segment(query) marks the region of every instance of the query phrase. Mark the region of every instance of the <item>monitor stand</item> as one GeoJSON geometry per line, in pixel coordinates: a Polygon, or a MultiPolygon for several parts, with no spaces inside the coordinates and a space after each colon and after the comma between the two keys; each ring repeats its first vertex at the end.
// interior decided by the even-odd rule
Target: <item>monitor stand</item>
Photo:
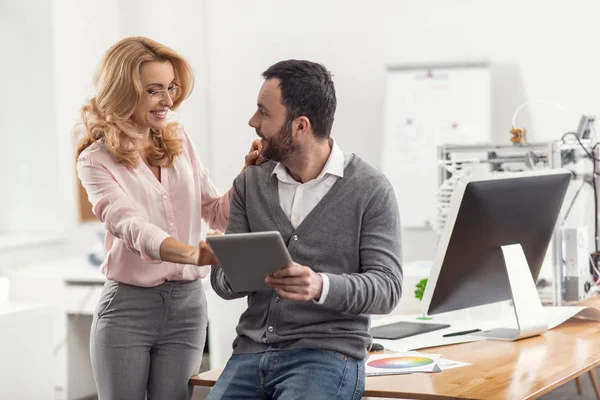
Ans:
{"type": "Polygon", "coordinates": [[[512,296],[518,329],[510,328],[499,328],[480,332],[469,336],[476,337],[481,337],[489,339],[512,341],[538,335],[547,331],[547,320],[527,261],[521,245],[519,244],[501,246],[503,254],[508,277],[508,281],[512,296]]]}

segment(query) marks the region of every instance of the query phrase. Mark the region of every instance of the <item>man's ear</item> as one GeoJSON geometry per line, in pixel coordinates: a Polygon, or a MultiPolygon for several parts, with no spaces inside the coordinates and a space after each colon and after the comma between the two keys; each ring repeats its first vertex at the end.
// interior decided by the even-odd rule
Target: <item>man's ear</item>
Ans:
{"type": "Polygon", "coordinates": [[[311,132],[312,128],[310,121],[306,116],[301,116],[297,118],[296,119],[296,126],[295,135],[298,136],[302,136],[306,134],[307,133],[311,132]]]}

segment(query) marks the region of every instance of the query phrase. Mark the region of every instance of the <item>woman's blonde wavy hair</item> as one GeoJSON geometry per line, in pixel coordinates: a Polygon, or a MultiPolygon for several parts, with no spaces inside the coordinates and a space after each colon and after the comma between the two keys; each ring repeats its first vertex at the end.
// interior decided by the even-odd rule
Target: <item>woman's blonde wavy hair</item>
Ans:
{"type": "MultiPolygon", "coordinates": [[[[145,94],[140,79],[140,68],[143,63],[153,61],[170,61],[174,68],[175,82],[181,89],[181,95],[173,101],[172,110],[176,110],[179,106],[192,92],[194,81],[193,72],[187,61],[171,49],[153,40],[143,37],[130,37],[122,40],[111,47],[105,54],[94,77],[96,93],[81,109],[82,121],[75,130],[79,135],[84,134],[77,144],[77,157],[88,147],[98,140],[103,139],[103,144],[121,164],[134,167],[138,165],[139,157],[133,144],[140,136],[131,117],[145,94]]],[[[167,167],[172,166],[177,155],[181,153],[182,141],[178,133],[179,123],[171,122],[162,131],[151,130],[151,145],[147,152],[149,165],[167,167]]]]}

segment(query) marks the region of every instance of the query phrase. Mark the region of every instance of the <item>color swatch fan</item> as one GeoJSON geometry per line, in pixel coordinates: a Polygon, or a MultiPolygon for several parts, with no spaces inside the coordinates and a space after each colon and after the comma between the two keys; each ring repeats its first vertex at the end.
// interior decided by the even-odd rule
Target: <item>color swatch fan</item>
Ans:
{"type": "Polygon", "coordinates": [[[439,372],[440,370],[438,363],[440,356],[439,354],[428,354],[413,352],[399,353],[379,354],[370,356],[366,363],[366,376],[382,375],[405,374],[429,372],[439,372]]]}

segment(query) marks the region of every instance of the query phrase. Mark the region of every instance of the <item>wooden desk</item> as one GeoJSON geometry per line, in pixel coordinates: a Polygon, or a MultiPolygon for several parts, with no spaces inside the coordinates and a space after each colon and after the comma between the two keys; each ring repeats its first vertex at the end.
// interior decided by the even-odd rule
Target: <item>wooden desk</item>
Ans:
{"type": "MultiPolygon", "coordinates": [[[[595,368],[600,366],[600,322],[588,320],[572,319],[542,335],[514,342],[492,341],[481,341],[433,348],[418,351],[425,353],[440,353],[444,358],[471,363],[472,365],[432,374],[399,375],[367,377],[364,397],[406,398],[415,399],[515,399],[535,399],[595,368]]],[[[200,386],[213,386],[221,371],[213,370],[192,377],[189,383],[200,386]]],[[[600,306],[600,296],[586,301],[582,305],[600,306]]]]}

